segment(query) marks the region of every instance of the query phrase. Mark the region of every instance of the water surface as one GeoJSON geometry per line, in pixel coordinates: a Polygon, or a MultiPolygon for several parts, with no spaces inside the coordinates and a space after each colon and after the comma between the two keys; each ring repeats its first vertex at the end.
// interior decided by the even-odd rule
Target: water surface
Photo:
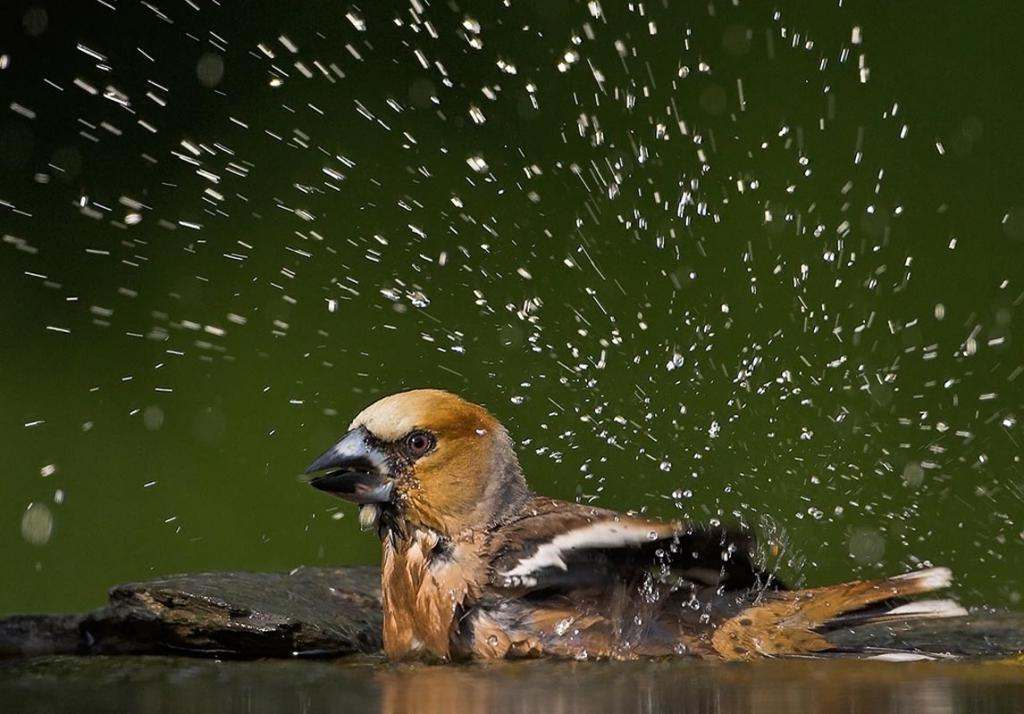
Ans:
{"type": "Polygon", "coordinates": [[[0,691],[8,711],[32,713],[130,711],[145,714],[186,711],[198,714],[229,712],[272,713],[286,711],[355,711],[418,714],[572,712],[681,712],[691,714],[767,714],[804,711],[826,714],[972,714],[1020,712],[1024,698],[1024,676],[1019,665],[937,663],[891,664],[842,661],[814,662],[782,661],[740,665],[721,665],[686,661],[651,663],[530,662],[472,666],[395,666],[373,662],[221,662],[156,658],[52,658],[0,665],[0,691]]]}

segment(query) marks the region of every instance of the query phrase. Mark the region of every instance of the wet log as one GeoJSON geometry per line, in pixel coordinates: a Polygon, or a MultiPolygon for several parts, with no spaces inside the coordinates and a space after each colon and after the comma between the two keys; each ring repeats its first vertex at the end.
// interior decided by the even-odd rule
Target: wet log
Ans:
{"type": "MultiPolygon", "coordinates": [[[[240,573],[224,572],[177,576],[116,586],[110,592],[108,605],[90,613],[63,615],[20,615],[0,618],[0,658],[58,654],[185,654],[211,657],[249,659],[272,657],[335,657],[354,654],[379,654],[381,649],[381,597],[378,567],[337,568],[300,568],[288,573],[240,573]]],[[[980,610],[963,617],[932,621],[888,622],[834,630],[827,635],[843,652],[867,654],[906,651],[960,658],[1005,658],[1024,652],[1024,613],[980,610]]]]}
{"type": "Polygon", "coordinates": [[[90,613],[73,615],[22,615],[0,618],[0,656],[28,656],[44,654],[163,654],[174,653],[233,658],[314,656],[323,657],[380,652],[381,615],[379,569],[371,566],[340,569],[300,568],[289,573],[211,573],[177,576],[116,586],[110,592],[108,605],[90,613]]]}
{"type": "Polygon", "coordinates": [[[839,647],[856,652],[871,651],[910,651],[962,659],[1014,657],[1024,652],[1024,613],[1020,612],[980,609],[962,617],[928,620],[896,621],[863,625],[848,629],[830,632],[827,637],[839,647]]]}

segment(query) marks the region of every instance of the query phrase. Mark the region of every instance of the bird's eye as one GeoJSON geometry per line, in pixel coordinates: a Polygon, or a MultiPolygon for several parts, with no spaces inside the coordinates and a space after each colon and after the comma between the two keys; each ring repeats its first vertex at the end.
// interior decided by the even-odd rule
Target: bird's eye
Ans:
{"type": "Polygon", "coordinates": [[[435,441],[433,435],[428,432],[422,431],[414,431],[406,437],[406,446],[409,454],[415,458],[421,457],[427,453],[433,448],[435,441]]]}

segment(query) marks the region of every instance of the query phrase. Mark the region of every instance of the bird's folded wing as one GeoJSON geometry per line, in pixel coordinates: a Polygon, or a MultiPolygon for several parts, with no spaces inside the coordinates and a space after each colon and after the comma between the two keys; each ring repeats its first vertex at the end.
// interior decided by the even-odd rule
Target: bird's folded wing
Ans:
{"type": "Polygon", "coordinates": [[[760,574],[752,560],[753,539],[748,533],[719,527],[705,528],[628,516],[600,508],[537,497],[527,503],[516,518],[495,530],[490,546],[491,584],[499,588],[522,590],[570,589],[606,583],[612,578],[641,574],[660,564],[668,567],[671,573],[700,585],[723,585],[728,588],[746,588],[756,583],[760,574]]]}

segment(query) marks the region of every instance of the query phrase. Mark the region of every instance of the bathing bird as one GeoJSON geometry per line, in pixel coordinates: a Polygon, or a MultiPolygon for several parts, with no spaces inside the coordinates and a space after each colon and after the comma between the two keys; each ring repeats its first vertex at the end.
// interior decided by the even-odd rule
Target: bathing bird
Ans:
{"type": "Polygon", "coordinates": [[[910,597],[949,586],[952,576],[946,568],[928,568],[888,578],[791,591],[758,565],[752,534],[741,529],[657,520],[537,495],[529,489],[508,431],[484,408],[443,390],[418,389],[384,397],[357,414],[346,433],[307,468],[313,487],[358,504],[360,524],[379,535],[382,545],[383,644],[387,657],[394,660],[413,658],[440,661],[544,656],[621,659],[682,655],[725,660],[743,660],[779,656],[819,656],[842,653],[829,634],[852,625],[961,615],[965,612],[951,600],[906,600],[910,597]]]}

